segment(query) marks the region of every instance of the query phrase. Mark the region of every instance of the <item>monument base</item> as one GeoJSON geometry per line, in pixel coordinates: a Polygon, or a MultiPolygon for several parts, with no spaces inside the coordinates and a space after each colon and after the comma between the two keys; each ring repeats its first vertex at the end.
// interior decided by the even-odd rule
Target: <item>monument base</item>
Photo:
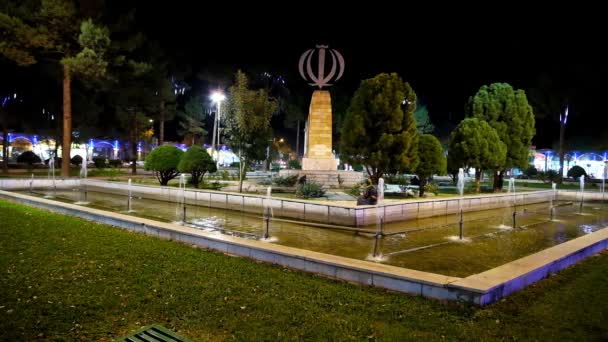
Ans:
{"type": "Polygon", "coordinates": [[[358,183],[362,182],[365,178],[364,172],[336,170],[292,170],[282,169],[279,173],[280,176],[298,175],[298,177],[306,176],[306,181],[314,181],[326,187],[337,188],[341,187],[344,188],[351,187],[358,183]]]}
{"type": "Polygon", "coordinates": [[[332,170],[332,171],[337,169],[337,163],[335,158],[308,158],[304,157],[302,160],[302,170],[332,170]]]}

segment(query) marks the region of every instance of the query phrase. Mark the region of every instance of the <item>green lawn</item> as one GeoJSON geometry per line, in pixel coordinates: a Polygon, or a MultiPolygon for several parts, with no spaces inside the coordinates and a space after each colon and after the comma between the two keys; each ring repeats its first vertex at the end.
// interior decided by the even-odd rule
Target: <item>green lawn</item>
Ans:
{"type": "Polygon", "coordinates": [[[483,309],[468,305],[443,302],[330,280],[317,276],[196,248],[7,202],[0,200],[0,341],[65,340],[97,341],[110,340],[127,334],[143,326],[158,323],[193,340],[413,340],[564,340],[575,341],[608,339],[608,253],[590,259],[534,286],[483,309]]]}

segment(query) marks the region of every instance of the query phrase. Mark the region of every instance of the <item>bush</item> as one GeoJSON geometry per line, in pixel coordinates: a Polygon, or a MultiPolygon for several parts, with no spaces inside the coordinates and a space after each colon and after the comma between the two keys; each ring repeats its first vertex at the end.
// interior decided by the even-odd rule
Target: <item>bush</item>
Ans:
{"type": "Polygon", "coordinates": [[[560,177],[557,171],[553,170],[549,170],[545,172],[539,172],[537,178],[545,183],[557,182],[558,181],[560,177]]]}
{"type": "Polygon", "coordinates": [[[213,181],[215,182],[208,183],[202,182],[199,187],[202,189],[219,190],[225,185],[217,181],[213,181]]]}
{"type": "Polygon", "coordinates": [[[112,180],[115,180],[120,175],[120,171],[117,169],[96,169],[88,171],[88,176],[91,177],[109,177],[111,181],[112,180]]]}
{"type": "Polygon", "coordinates": [[[281,165],[277,163],[272,163],[271,166],[271,171],[274,172],[279,172],[281,167],[281,165]]]}
{"type": "Polygon", "coordinates": [[[104,168],[108,167],[108,163],[106,158],[98,157],[94,158],[93,157],[93,162],[96,168],[104,168]]]}
{"type": "Polygon", "coordinates": [[[287,168],[290,169],[295,169],[300,170],[302,167],[300,161],[296,159],[293,159],[288,161],[288,165],[287,168]]]}
{"type": "Polygon", "coordinates": [[[523,171],[524,175],[525,175],[530,178],[533,178],[537,176],[538,175],[538,171],[534,166],[530,166],[525,170],[523,171]]]}
{"type": "Polygon", "coordinates": [[[404,175],[396,174],[388,174],[383,177],[385,182],[385,184],[389,184],[408,185],[409,183],[409,178],[404,175]]]}
{"type": "Polygon", "coordinates": [[[362,165],[356,164],[354,165],[352,165],[353,170],[358,172],[362,172],[364,169],[362,165]]]}
{"type": "Polygon", "coordinates": [[[197,146],[192,146],[182,156],[177,168],[179,172],[190,173],[191,175],[190,183],[197,187],[203,178],[205,173],[210,172],[216,172],[217,168],[215,162],[207,152],[207,151],[197,146]]]}
{"type": "Polygon", "coordinates": [[[122,166],[122,160],[118,159],[113,159],[109,161],[109,165],[110,167],[119,168],[122,166]]]}
{"type": "Polygon", "coordinates": [[[296,191],[296,197],[307,199],[308,198],[316,198],[324,196],[325,192],[322,188],[320,184],[313,181],[309,181],[305,183],[300,185],[299,185],[296,191]]]}
{"type": "Polygon", "coordinates": [[[72,165],[79,166],[82,164],[83,160],[83,159],[80,155],[76,155],[70,159],[70,162],[72,165]]]}
{"type": "MultiPolygon", "coordinates": [[[[54,158],[54,163],[56,167],[61,167],[58,165],[61,165],[62,159],[63,158],[57,157],[54,158]]],[[[50,158],[44,161],[45,165],[48,165],[50,161],[50,158]]]]}
{"type": "Polygon", "coordinates": [[[358,198],[360,195],[362,191],[362,184],[355,184],[355,185],[347,190],[346,193],[354,197],[358,198]]]}
{"type": "Polygon", "coordinates": [[[40,163],[41,161],[40,157],[33,152],[31,151],[26,151],[22,153],[17,157],[17,162],[20,163],[24,163],[31,167],[33,165],[31,164],[40,163]]]}
{"type": "Polygon", "coordinates": [[[428,182],[424,187],[424,192],[427,193],[433,193],[434,195],[438,195],[439,191],[439,186],[435,183],[428,182]]]}
{"type": "Polygon", "coordinates": [[[154,148],[147,157],[144,165],[145,169],[154,171],[160,185],[167,185],[168,181],[174,178],[178,175],[177,168],[181,158],[184,152],[180,149],[171,145],[164,145],[154,148]]]}
{"type": "Polygon", "coordinates": [[[298,175],[288,175],[286,176],[278,176],[274,178],[273,183],[278,186],[293,187],[296,183],[298,179],[298,175]]]}
{"type": "Polygon", "coordinates": [[[581,177],[582,176],[587,176],[585,169],[578,165],[574,165],[567,173],[567,177],[577,179],[581,177]]]}

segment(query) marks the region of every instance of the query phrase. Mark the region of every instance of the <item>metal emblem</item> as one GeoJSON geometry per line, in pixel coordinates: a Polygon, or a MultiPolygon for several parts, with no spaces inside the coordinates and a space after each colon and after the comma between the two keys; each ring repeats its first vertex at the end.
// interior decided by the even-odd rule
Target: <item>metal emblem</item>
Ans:
{"type": "Polygon", "coordinates": [[[344,70],[344,60],[341,54],[336,49],[329,49],[327,45],[318,45],[313,49],[309,49],[302,54],[299,61],[299,71],[301,76],[307,81],[311,81],[314,82],[309,85],[318,86],[320,90],[321,88],[331,86],[330,81],[334,82],[338,80],[342,77],[344,70]],[[325,77],[325,58],[328,51],[332,58],[331,68],[329,74],[325,77]],[[316,51],[318,51],[318,69],[316,75],[313,71],[311,60],[316,51]],[[338,75],[334,78],[336,71],[338,75]],[[304,65],[306,62],[306,69],[304,65]]]}

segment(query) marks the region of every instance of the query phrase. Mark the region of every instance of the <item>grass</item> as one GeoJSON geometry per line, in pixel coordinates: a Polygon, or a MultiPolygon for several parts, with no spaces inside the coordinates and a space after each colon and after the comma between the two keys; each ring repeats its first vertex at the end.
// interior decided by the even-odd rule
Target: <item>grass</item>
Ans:
{"type": "Polygon", "coordinates": [[[608,253],[587,260],[531,287],[485,308],[433,300],[330,280],[317,276],[179,244],[0,200],[0,341],[52,340],[107,341],[126,335],[145,325],[160,324],[192,340],[418,340],[599,340],[608,338],[608,261],[608,253]]]}

